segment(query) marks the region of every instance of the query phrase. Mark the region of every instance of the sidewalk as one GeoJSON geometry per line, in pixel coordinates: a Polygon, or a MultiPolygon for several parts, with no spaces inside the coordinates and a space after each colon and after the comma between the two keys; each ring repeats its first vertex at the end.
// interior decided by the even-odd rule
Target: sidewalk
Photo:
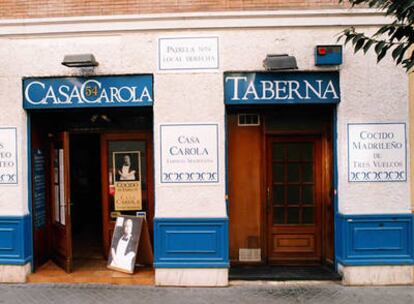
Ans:
{"type": "Polygon", "coordinates": [[[349,304],[360,303],[389,304],[414,303],[414,286],[380,287],[346,287],[334,282],[281,282],[277,283],[265,282],[246,283],[242,282],[233,282],[231,287],[225,288],[160,288],[149,286],[128,286],[106,285],[78,284],[0,284],[0,304],[36,303],[47,304],[52,303],[65,304],[74,303],[78,304],[109,303],[113,304],[134,303],[186,304],[211,303],[251,303],[255,304],[270,303],[276,304],[293,303],[315,303],[322,304],[345,303],[349,304]]]}

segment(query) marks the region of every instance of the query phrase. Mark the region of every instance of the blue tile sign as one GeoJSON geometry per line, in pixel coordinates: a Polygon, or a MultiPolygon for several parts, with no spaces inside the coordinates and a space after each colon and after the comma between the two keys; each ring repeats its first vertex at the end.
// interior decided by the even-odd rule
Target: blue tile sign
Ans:
{"type": "Polygon", "coordinates": [[[225,104],[232,105],[249,104],[336,104],[340,102],[339,72],[332,72],[234,72],[227,72],[224,77],[225,99],[225,104]]]}
{"type": "Polygon", "coordinates": [[[27,78],[23,80],[23,107],[27,109],[89,108],[92,107],[122,107],[151,106],[153,103],[153,75],[123,75],[121,76],[72,77],[46,78],[27,78]]]}

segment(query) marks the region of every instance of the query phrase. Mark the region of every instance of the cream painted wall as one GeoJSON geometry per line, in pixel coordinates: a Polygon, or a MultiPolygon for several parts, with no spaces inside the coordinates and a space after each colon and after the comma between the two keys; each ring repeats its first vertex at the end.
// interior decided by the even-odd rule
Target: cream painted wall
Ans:
{"type": "MultiPolygon", "coordinates": [[[[303,70],[316,70],[314,63],[314,45],[319,44],[334,44],[341,27],[295,27],[291,28],[275,28],[194,30],[126,32],[107,34],[50,35],[0,38],[0,106],[0,126],[17,126],[19,133],[19,186],[0,186],[0,215],[15,215],[27,213],[27,202],[26,115],[22,109],[21,78],[28,76],[70,76],[79,73],[60,64],[65,54],[93,53],[100,63],[94,74],[154,73],[154,91],[155,97],[154,112],[156,217],[226,217],[224,194],[224,156],[224,125],[225,109],[223,103],[223,72],[233,70],[263,70],[262,62],[267,54],[287,53],[296,56],[299,68],[303,70]],[[159,185],[159,165],[158,124],[170,122],[212,122],[220,124],[220,184],[205,186],[167,186],[159,185]],[[220,57],[220,70],[210,73],[158,73],[156,69],[157,38],[161,36],[184,36],[219,35],[220,57]]],[[[344,213],[394,213],[410,211],[410,181],[404,183],[354,184],[347,183],[347,161],[346,122],[408,122],[407,77],[402,69],[394,66],[389,60],[377,65],[374,56],[353,55],[346,49],[341,74],[342,101],[338,108],[338,134],[339,190],[340,211],[344,213]]]]}
{"type": "Polygon", "coordinates": [[[407,156],[407,172],[408,178],[407,182],[354,183],[348,183],[347,144],[347,123],[386,122],[402,122],[407,124],[407,155],[410,155],[409,142],[408,95],[408,77],[403,68],[397,67],[389,58],[377,65],[375,56],[372,51],[367,57],[361,54],[354,55],[348,50],[344,59],[346,63],[341,71],[342,101],[338,108],[338,162],[339,184],[339,209],[341,213],[350,214],[410,213],[411,209],[410,196],[410,160],[407,156]]]}

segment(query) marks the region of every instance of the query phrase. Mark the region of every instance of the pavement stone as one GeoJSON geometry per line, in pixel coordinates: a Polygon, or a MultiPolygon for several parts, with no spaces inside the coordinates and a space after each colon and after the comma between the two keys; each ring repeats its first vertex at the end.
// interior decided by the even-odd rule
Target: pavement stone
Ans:
{"type": "Polygon", "coordinates": [[[223,303],[251,303],[255,304],[270,303],[276,304],[295,303],[313,303],[324,304],[345,303],[352,304],[356,303],[391,304],[414,304],[414,286],[376,287],[347,287],[334,282],[280,282],[276,283],[270,282],[254,282],[252,283],[236,283],[229,287],[223,288],[173,288],[146,286],[128,286],[84,284],[0,284],[0,304],[18,304],[22,303],[33,304],[47,304],[51,303],[66,304],[93,304],[97,303],[126,304],[132,303],[187,304],[223,303]]]}

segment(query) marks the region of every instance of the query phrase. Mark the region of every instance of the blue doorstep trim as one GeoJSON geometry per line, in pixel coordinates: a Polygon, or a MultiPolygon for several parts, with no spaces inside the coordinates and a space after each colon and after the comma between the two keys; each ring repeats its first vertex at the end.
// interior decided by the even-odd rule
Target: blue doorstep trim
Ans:
{"type": "Polygon", "coordinates": [[[31,261],[32,256],[31,249],[31,221],[29,215],[22,216],[0,216],[0,264],[17,265],[23,265],[31,261]]]}
{"type": "Polygon", "coordinates": [[[228,247],[228,218],[154,218],[154,255],[155,259],[154,264],[155,268],[229,268],[228,247]]]}
{"type": "Polygon", "coordinates": [[[391,265],[410,265],[414,264],[413,246],[413,224],[414,214],[395,214],[373,215],[349,215],[337,214],[336,219],[336,228],[339,235],[336,251],[336,261],[341,264],[347,266],[391,265]]]}

